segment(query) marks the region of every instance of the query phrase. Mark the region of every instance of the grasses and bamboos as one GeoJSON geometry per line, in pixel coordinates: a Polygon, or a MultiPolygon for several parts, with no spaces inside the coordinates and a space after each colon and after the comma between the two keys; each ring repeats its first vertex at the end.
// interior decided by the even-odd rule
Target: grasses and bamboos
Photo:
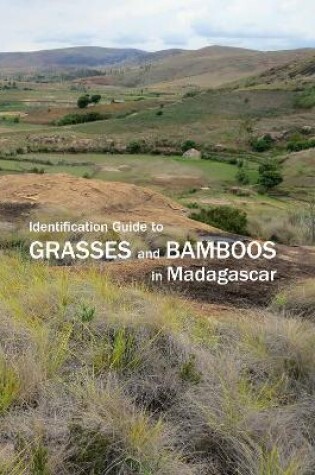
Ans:
{"type": "MultiPolygon", "coordinates": [[[[1,301],[0,418],[0,474],[72,475],[77,474],[208,475],[311,475],[315,454],[314,358],[315,328],[310,316],[305,319],[283,307],[268,311],[248,310],[218,318],[209,311],[206,316],[186,302],[171,296],[158,295],[137,287],[118,287],[96,268],[83,269],[74,273],[66,269],[55,269],[28,262],[16,257],[2,256],[0,297],[1,301]]],[[[314,284],[308,283],[308,302],[314,302],[314,284]]],[[[279,294],[276,303],[286,302],[285,298],[279,294]]],[[[297,292],[299,303],[303,298],[303,290],[297,292]]]]}

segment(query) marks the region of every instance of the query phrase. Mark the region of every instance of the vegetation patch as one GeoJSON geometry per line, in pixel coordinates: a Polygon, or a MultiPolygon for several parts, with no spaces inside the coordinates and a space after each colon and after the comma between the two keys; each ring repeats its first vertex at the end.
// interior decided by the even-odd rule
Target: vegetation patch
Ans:
{"type": "Polygon", "coordinates": [[[71,125],[97,121],[104,120],[106,120],[110,118],[110,114],[104,114],[97,112],[87,112],[89,113],[81,114],[70,114],[66,115],[61,119],[57,121],[56,120],[56,125],[61,126],[71,125]]]}
{"type": "Polygon", "coordinates": [[[194,212],[190,214],[190,218],[216,227],[224,230],[229,232],[243,235],[247,233],[247,216],[245,212],[236,208],[228,206],[216,206],[218,207],[201,208],[198,212],[194,212]]]}
{"type": "Polygon", "coordinates": [[[7,284],[0,289],[2,311],[0,339],[3,350],[0,361],[0,408],[3,427],[7,427],[14,418],[5,440],[10,450],[0,450],[0,473],[52,475],[86,473],[102,474],[108,470],[115,475],[192,475],[196,473],[224,475],[238,473],[243,475],[263,473],[305,475],[314,455],[315,446],[310,435],[314,429],[314,328],[312,322],[266,312],[242,310],[241,315],[230,314],[218,319],[209,307],[205,318],[199,309],[173,297],[154,294],[142,288],[114,285],[109,279],[92,268],[70,273],[14,258],[3,256],[0,277],[7,284]]]}
{"type": "Polygon", "coordinates": [[[299,94],[296,100],[295,104],[297,108],[306,109],[312,109],[315,105],[315,88],[306,89],[303,93],[299,94]]]}
{"type": "Polygon", "coordinates": [[[285,289],[276,296],[273,302],[274,307],[288,315],[293,315],[308,318],[314,320],[315,314],[315,279],[308,279],[286,289],[285,289]]]}

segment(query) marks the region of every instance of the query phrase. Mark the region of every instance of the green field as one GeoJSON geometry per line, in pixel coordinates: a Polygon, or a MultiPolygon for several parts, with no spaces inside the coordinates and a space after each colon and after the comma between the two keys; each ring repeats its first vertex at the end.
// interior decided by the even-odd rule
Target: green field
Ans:
{"type": "Polygon", "coordinates": [[[286,117],[294,112],[294,93],[290,91],[226,91],[211,91],[199,94],[192,98],[187,98],[175,103],[167,105],[160,111],[149,109],[119,120],[101,121],[94,123],[80,125],[72,127],[73,132],[94,135],[104,134],[112,138],[121,137],[125,140],[130,140],[134,137],[141,137],[150,140],[156,139],[183,140],[191,138],[200,143],[221,143],[233,147],[241,140],[241,146],[246,148],[244,141],[245,137],[241,137],[243,122],[249,120],[253,121],[253,126],[258,127],[261,119],[265,118],[271,121],[279,117],[286,117]]]}
{"type": "MultiPolygon", "coordinates": [[[[43,154],[29,154],[7,159],[0,159],[0,175],[16,173],[20,174],[32,172],[49,174],[64,173],[87,179],[97,179],[114,182],[123,182],[148,187],[170,197],[185,206],[203,207],[228,205],[244,210],[248,216],[250,233],[267,239],[280,229],[291,228],[287,238],[293,241],[300,239],[298,225],[291,226],[291,222],[295,214],[303,211],[303,202],[294,199],[294,194],[290,195],[281,193],[277,196],[262,195],[252,190],[258,178],[258,164],[254,161],[248,161],[247,170],[250,181],[248,187],[240,187],[236,180],[237,166],[229,163],[210,160],[196,160],[173,156],[127,155],[97,154],[68,154],[47,153],[43,154]],[[241,192],[236,194],[235,189],[241,192]]],[[[305,187],[300,189],[301,197],[305,197],[305,187]]]]}
{"type": "MultiPolygon", "coordinates": [[[[26,172],[36,167],[44,170],[45,173],[68,173],[77,176],[81,176],[85,173],[90,173],[95,178],[111,181],[118,181],[156,187],[171,195],[186,192],[192,188],[211,187],[212,191],[228,186],[236,185],[235,175],[237,171],[237,167],[228,163],[205,160],[196,160],[173,156],[127,155],[97,154],[48,154],[27,154],[14,158],[0,159],[0,166],[3,171],[9,171],[26,172]]],[[[257,165],[251,163],[248,171],[253,184],[257,178],[257,165]]]]}

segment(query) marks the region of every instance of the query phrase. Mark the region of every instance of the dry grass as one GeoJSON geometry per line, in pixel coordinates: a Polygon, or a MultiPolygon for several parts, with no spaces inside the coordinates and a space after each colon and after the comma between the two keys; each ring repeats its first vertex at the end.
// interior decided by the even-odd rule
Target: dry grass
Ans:
{"type": "Polygon", "coordinates": [[[292,285],[278,294],[274,300],[273,304],[274,308],[282,311],[286,315],[294,315],[300,317],[305,317],[314,320],[315,316],[315,279],[308,279],[306,280],[292,285]]]}
{"type": "Polygon", "coordinates": [[[265,240],[272,240],[282,244],[290,245],[291,246],[312,244],[311,225],[310,226],[311,216],[307,209],[300,208],[296,211],[290,210],[290,208],[286,214],[276,212],[249,217],[248,230],[250,234],[253,238],[257,238],[265,240]]]}
{"type": "Polygon", "coordinates": [[[0,297],[1,304],[0,343],[1,347],[0,370],[0,473],[7,475],[141,474],[150,475],[311,475],[315,453],[314,440],[315,429],[314,422],[315,363],[314,356],[315,333],[313,323],[260,311],[235,312],[218,319],[211,315],[211,307],[201,316],[183,301],[149,292],[138,287],[117,287],[95,268],[76,274],[2,256],[0,297]]]}

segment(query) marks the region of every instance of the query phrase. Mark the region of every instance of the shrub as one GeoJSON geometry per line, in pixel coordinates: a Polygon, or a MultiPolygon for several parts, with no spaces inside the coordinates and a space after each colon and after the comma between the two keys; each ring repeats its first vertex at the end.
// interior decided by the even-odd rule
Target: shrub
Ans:
{"type": "Polygon", "coordinates": [[[199,209],[198,203],[194,202],[190,202],[192,203],[188,203],[187,206],[188,209],[199,209]]]}
{"type": "Polygon", "coordinates": [[[88,95],[82,95],[84,96],[80,96],[77,102],[77,106],[82,109],[87,107],[89,105],[90,101],[90,96],[88,95]]]}
{"type": "Polygon", "coordinates": [[[132,154],[136,154],[141,152],[142,151],[143,151],[144,142],[139,140],[132,140],[127,146],[127,152],[132,154]]]}
{"type": "Polygon", "coordinates": [[[193,91],[189,91],[185,93],[183,97],[186,98],[192,98],[198,95],[199,92],[196,90],[191,90],[193,91]]]}
{"type": "Polygon", "coordinates": [[[39,168],[35,166],[36,167],[34,167],[30,169],[30,173],[40,174],[44,174],[45,173],[45,169],[43,168],[39,168]]]}
{"type": "Polygon", "coordinates": [[[274,160],[268,159],[261,164],[259,168],[259,174],[258,183],[263,189],[267,191],[273,189],[277,186],[282,183],[283,179],[282,175],[280,171],[280,166],[278,161],[274,160]]]}
{"type": "Polygon", "coordinates": [[[181,146],[182,151],[185,152],[193,148],[196,148],[196,142],[193,140],[187,139],[189,140],[184,141],[181,146]]]}
{"type": "Polygon", "coordinates": [[[66,115],[61,119],[56,122],[56,125],[60,126],[73,125],[89,122],[97,121],[102,120],[106,120],[110,118],[110,114],[103,114],[96,112],[87,112],[89,113],[81,114],[68,114],[66,115]]]}
{"type": "Polygon", "coordinates": [[[273,141],[272,137],[268,134],[264,135],[266,136],[260,138],[256,138],[252,139],[251,144],[253,150],[260,153],[270,150],[272,146],[273,142],[273,141]]]}
{"type": "Polygon", "coordinates": [[[244,167],[240,167],[237,172],[236,177],[237,182],[243,185],[246,185],[250,183],[249,175],[244,167]]]}
{"type": "Polygon", "coordinates": [[[294,152],[308,149],[313,148],[315,148],[315,139],[311,139],[307,140],[303,139],[297,140],[292,139],[288,142],[287,147],[287,149],[290,151],[294,152]]]}
{"type": "Polygon", "coordinates": [[[96,104],[100,102],[101,100],[101,95],[97,94],[93,95],[92,95],[90,99],[90,102],[94,104],[96,104]]]}
{"type": "Polygon", "coordinates": [[[315,88],[313,88],[306,91],[305,91],[299,95],[298,96],[295,102],[295,106],[298,108],[307,109],[312,109],[315,105],[315,88]]]}
{"type": "Polygon", "coordinates": [[[190,218],[216,227],[229,232],[240,234],[247,234],[247,216],[245,212],[236,208],[229,206],[218,206],[206,209],[202,208],[199,212],[190,214],[190,218]]]}

